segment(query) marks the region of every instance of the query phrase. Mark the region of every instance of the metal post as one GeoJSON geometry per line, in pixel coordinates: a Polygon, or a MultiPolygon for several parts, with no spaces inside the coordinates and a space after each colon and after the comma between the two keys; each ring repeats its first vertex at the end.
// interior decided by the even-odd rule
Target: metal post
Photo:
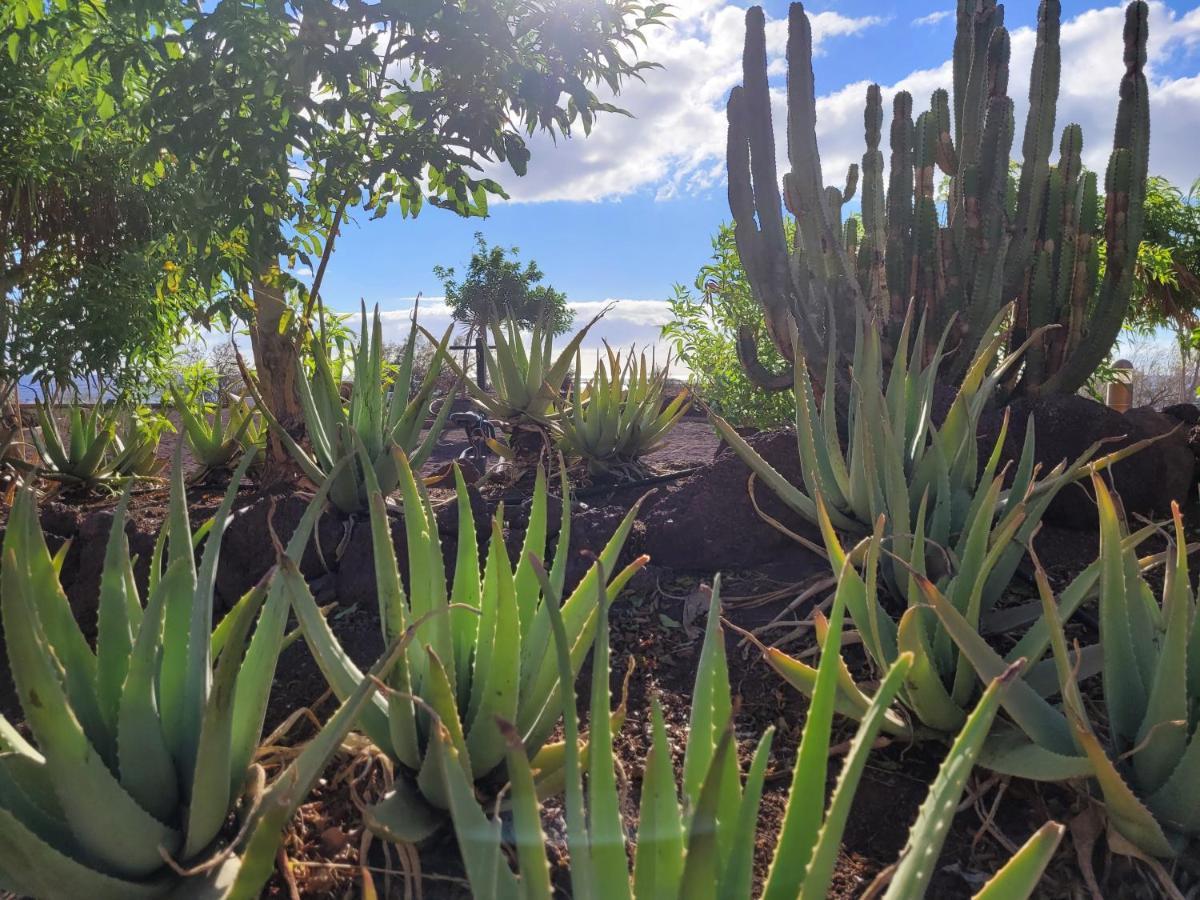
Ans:
{"type": "Polygon", "coordinates": [[[485,345],[485,338],[481,336],[476,341],[476,372],[479,387],[484,390],[488,390],[485,345]]]}

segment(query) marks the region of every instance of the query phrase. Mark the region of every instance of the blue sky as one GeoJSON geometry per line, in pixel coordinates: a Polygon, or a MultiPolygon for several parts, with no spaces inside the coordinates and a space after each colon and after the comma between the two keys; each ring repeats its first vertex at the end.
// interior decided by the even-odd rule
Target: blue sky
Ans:
{"type": "MultiPolygon", "coordinates": [[[[343,231],[326,277],[324,296],[336,309],[355,309],[361,297],[391,313],[397,331],[414,294],[437,299],[443,291],[431,268],[437,263],[465,266],[476,230],[490,242],[519,246],[525,258],[535,257],[551,282],[585,313],[612,299],[619,302],[592,338],[644,343],[654,341],[674,282],[690,283],[709,254],[711,234],[728,216],[724,179],[724,98],[739,79],[743,5],[715,0],[678,0],[676,22],[650,34],[646,58],[664,63],[665,69],[648,72],[646,85],[632,84],[616,102],[636,113],[636,119],[603,117],[590,135],[557,144],[535,138],[528,175],[521,179],[504,169],[493,173],[512,195],[512,201],[495,203],[486,219],[464,219],[428,206],[418,218],[355,222],[343,231]]],[[[819,130],[826,181],[841,184],[847,164],[862,154],[862,100],[870,80],[883,84],[886,109],[896,88],[911,89],[920,109],[935,86],[950,86],[948,66],[954,31],[953,0],[902,2],[828,0],[806,4],[814,23],[819,130]]],[[[1151,170],[1185,184],[1200,176],[1195,140],[1200,133],[1200,2],[1152,2],[1150,66],[1152,109],[1151,170]]],[[[1121,6],[1063,0],[1063,80],[1057,127],[1075,120],[1084,125],[1086,161],[1101,172],[1108,156],[1120,69],[1121,6]]],[[[1032,0],[1008,2],[1007,23],[1013,34],[1012,94],[1017,101],[1017,148],[1020,142],[1037,4],[1032,0]]],[[[772,71],[781,83],[786,2],[766,3],[772,71]]],[[[446,320],[435,314],[426,318],[432,327],[446,320]]],[[[782,102],[776,108],[777,127],[783,114],[782,102]]]]}

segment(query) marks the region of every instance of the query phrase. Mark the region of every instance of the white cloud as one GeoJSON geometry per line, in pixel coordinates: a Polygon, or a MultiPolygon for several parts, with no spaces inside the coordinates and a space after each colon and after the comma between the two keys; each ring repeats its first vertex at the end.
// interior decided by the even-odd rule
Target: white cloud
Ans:
{"type": "MultiPolygon", "coordinates": [[[[660,327],[670,319],[669,304],[663,300],[607,299],[598,301],[569,302],[569,307],[576,312],[575,325],[578,329],[603,310],[608,311],[591,329],[581,345],[586,359],[601,350],[606,341],[615,348],[637,347],[654,353],[658,360],[663,361],[668,357],[668,347],[659,338],[660,327]]],[[[414,298],[400,298],[386,304],[389,308],[381,312],[385,341],[402,341],[407,337],[414,298]]],[[[419,309],[419,321],[430,332],[439,336],[453,323],[452,311],[442,298],[421,298],[419,309]]],[[[351,323],[356,329],[358,324],[355,316],[351,323]]],[[[564,337],[559,340],[563,346],[569,338],[564,337]]]]}
{"type": "MultiPolygon", "coordinates": [[[[668,27],[651,29],[642,58],[660,63],[664,68],[645,72],[645,83],[631,82],[614,102],[633,113],[635,118],[603,115],[588,138],[580,134],[556,145],[547,136],[536,136],[529,142],[533,155],[527,176],[518,179],[502,169],[493,170],[516,202],[558,200],[590,201],[616,198],[635,191],[651,189],[663,198],[708,187],[724,178],[725,100],[730,89],[740,80],[744,10],[720,0],[683,0],[672,5],[675,16],[668,27]]],[[[878,16],[852,18],[833,11],[812,15],[815,52],[820,53],[825,40],[856,35],[883,22],[878,16]]],[[[786,21],[768,21],[768,51],[773,60],[782,57],[786,40],[786,21]]]]}
{"type": "MultiPolygon", "coordinates": [[[[559,200],[595,201],[615,199],[635,191],[653,191],[658,200],[704,190],[724,182],[725,123],[724,106],[730,88],[739,81],[744,11],[721,0],[693,0],[676,5],[678,17],[671,26],[651,32],[645,58],[661,62],[665,69],[646,72],[646,84],[633,83],[617,101],[637,117],[603,116],[590,137],[578,136],[556,146],[542,136],[532,139],[533,158],[526,178],[502,177],[515,202],[559,200]]],[[[1159,0],[1152,2],[1148,74],[1152,109],[1151,171],[1188,185],[1200,174],[1194,151],[1195,132],[1200,125],[1200,75],[1173,76],[1200,44],[1200,7],[1179,14],[1159,0]]],[[[1083,125],[1086,164],[1103,173],[1109,155],[1121,72],[1123,5],[1090,10],[1062,24],[1063,73],[1056,128],[1075,121],[1083,125]]],[[[849,164],[860,160],[863,152],[862,115],[867,80],[818,97],[818,131],[825,179],[839,185],[849,164]]],[[[1035,33],[1031,27],[1013,21],[1010,93],[1017,105],[1014,153],[1019,159],[1035,33]]],[[[926,107],[932,90],[952,84],[949,59],[939,66],[913,72],[885,88],[885,154],[892,96],[900,89],[912,91],[916,112],[926,107]]],[[[884,23],[879,17],[850,18],[833,11],[812,15],[816,54],[830,38],[858,35],[884,23]]],[[[786,21],[767,21],[769,71],[782,77],[786,21]]],[[[773,94],[781,173],[786,159],[782,126],[786,110],[781,88],[773,94]]],[[[913,24],[931,24],[941,13],[932,13],[913,24]]]]}
{"type": "Polygon", "coordinates": [[[912,24],[916,26],[934,26],[952,17],[955,13],[951,10],[939,10],[913,20],[912,24]]]}

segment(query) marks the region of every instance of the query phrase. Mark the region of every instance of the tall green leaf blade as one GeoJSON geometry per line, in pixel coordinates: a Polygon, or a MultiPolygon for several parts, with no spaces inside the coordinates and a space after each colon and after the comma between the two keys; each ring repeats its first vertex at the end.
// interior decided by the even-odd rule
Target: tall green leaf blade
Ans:
{"type": "Polygon", "coordinates": [[[652,707],[652,738],[643,776],[634,864],[634,897],[678,897],[683,868],[684,852],[684,831],[670,749],[660,704],[655,698],[652,707]]]}
{"type": "Polygon", "coordinates": [[[973,900],[1023,900],[1033,895],[1047,866],[1055,854],[1066,828],[1056,822],[1048,822],[1035,832],[997,873],[974,895],[973,900]]]}
{"type": "Polygon", "coordinates": [[[65,816],[81,845],[114,874],[131,878],[145,877],[162,865],[157,848],[161,845],[172,851],[178,846],[179,835],[145,811],[125,792],[88,739],[70,705],[20,571],[15,553],[8,551],[0,568],[0,604],[12,676],[29,726],[43,755],[65,816]]]}
{"type": "Polygon", "coordinates": [[[595,585],[598,620],[594,646],[589,746],[595,748],[589,753],[588,784],[590,800],[591,856],[598,883],[597,897],[603,900],[632,900],[623,825],[621,821],[612,747],[613,736],[610,723],[611,695],[609,686],[610,668],[608,613],[610,601],[604,586],[606,570],[603,563],[597,562],[594,568],[600,571],[595,585]]]}
{"type": "Polygon", "coordinates": [[[992,680],[956,738],[946,757],[909,833],[909,837],[883,900],[901,900],[924,896],[965,785],[998,710],[1002,691],[1019,673],[1015,664],[1000,676],[992,680]]]}
{"type": "MultiPolygon", "coordinates": [[[[254,459],[254,453],[247,452],[237,467],[220,505],[213,518],[213,525],[205,543],[191,604],[183,698],[185,710],[183,721],[184,751],[181,762],[184,771],[191,771],[197,764],[196,754],[201,742],[201,735],[213,677],[211,649],[211,639],[216,571],[224,535],[241,481],[254,459]]],[[[228,701],[233,702],[232,681],[228,701]]],[[[228,752],[226,737],[223,752],[228,752]]]]}
{"type": "MultiPolygon", "coordinates": [[[[108,538],[101,578],[98,611],[97,642],[97,695],[108,732],[115,735],[122,687],[127,673],[133,644],[127,592],[126,569],[129,557],[128,543],[124,530],[126,515],[131,492],[127,486],[115,510],[108,538]]],[[[101,748],[107,759],[112,760],[114,747],[101,748]]]]}
{"type": "Polygon", "coordinates": [[[410,630],[390,646],[314,738],[307,743],[300,753],[268,788],[252,820],[236,880],[224,900],[255,900],[275,868],[277,851],[284,827],[310,792],[331,758],[352,728],[374,693],[377,679],[384,678],[413,635],[410,630]]]}
{"type": "Polygon", "coordinates": [[[189,803],[184,858],[189,859],[209,845],[217,835],[228,814],[233,780],[231,769],[233,714],[236,684],[249,634],[268,591],[271,574],[252,589],[252,600],[240,608],[229,638],[218,660],[210,692],[205,704],[195,754],[195,767],[189,787],[189,803]]]}
{"type": "Polygon", "coordinates": [[[848,579],[844,573],[853,565],[847,559],[835,593],[829,620],[829,629],[821,655],[816,682],[801,740],[781,829],[763,893],[764,900],[791,900],[799,895],[805,878],[805,873],[817,842],[823,817],[823,805],[811,803],[811,797],[824,796],[832,720],[834,710],[843,623],[845,616],[848,579]]]}
{"type": "Polygon", "coordinates": [[[177,813],[179,801],[179,773],[165,738],[156,695],[157,670],[166,601],[170,592],[190,592],[190,574],[184,561],[176,560],[150,593],[140,629],[130,657],[127,676],[121,693],[117,725],[117,754],[121,783],[134,799],[161,821],[168,821],[177,813]]]}
{"type": "Polygon", "coordinates": [[[873,699],[870,707],[855,734],[826,813],[804,880],[800,900],[819,900],[827,896],[845,827],[860,779],[888,710],[903,685],[912,661],[912,655],[902,653],[889,669],[873,699]]]}

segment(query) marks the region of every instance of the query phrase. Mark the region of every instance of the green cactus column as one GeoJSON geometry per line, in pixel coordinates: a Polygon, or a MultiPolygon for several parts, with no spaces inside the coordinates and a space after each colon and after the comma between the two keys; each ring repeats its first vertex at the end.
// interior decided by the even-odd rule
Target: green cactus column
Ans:
{"type": "MultiPolygon", "coordinates": [[[[791,4],[788,23],[787,140],[789,170],[779,179],[771,118],[764,15],[757,6],[747,12],[742,84],[729,97],[729,196],[740,255],[772,340],[786,359],[793,360],[793,332],[815,380],[824,379],[829,352],[845,364],[860,316],[880,323],[887,360],[910,306],[925,318],[926,353],[946,333],[946,380],[957,381],[1001,312],[1010,307],[1008,350],[1032,339],[1026,362],[1003,385],[1010,395],[1076,391],[1112,347],[1128,307],[1142,218],[1149,133],[1145,66],[1148,6],[1140,0],[1127,6],[1124,60],[1114,146],[1105,178],[1105,232],[1098,233],[1097,177],[1082,167],[1083,134],[1076,124],[1062,129],[1057,165],[1051,165],[1061,73],[1061,3],[1054,0],[1040,2],[1018,174],[1014,173],[1014,105],[1009,93],[1011,42],[1002,6],[991,0],[958,0],[952,91],[935,90],[926,110],[915,113],[912,95],[899,91],[892,99],[889,172],[885,191],[881,150],[884,98],[878,84],[868,87],[864,115],[865,152],[841,188],[825,186],[819,154],[810,24],[801,3],[791,4]],[[862,231],[846,220],[846,206],[856,194],[861,174],[862,231]],[[796,220],[796,238],[789,248],[782,219],[784,206],[796,220]],[[1108,249],[1103,279],[1098,278],[1101,245],[1108,249]]],[[[791,373],[767,373],[757,360],[753,333],[742,334],[738,354],[753,380],[772,390],[791,387],[791,373]]]]}

